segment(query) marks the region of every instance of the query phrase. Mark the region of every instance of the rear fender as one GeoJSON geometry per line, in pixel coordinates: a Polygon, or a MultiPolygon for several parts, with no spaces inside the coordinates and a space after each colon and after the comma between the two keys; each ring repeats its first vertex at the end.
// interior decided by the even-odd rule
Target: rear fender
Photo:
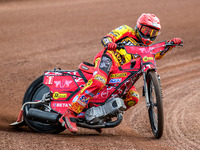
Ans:
{"type": "MultiPolygon", "coordinates": [[[[85,84],[85,83],[81,77],[79,82],[79,79],[77,84],[77,82],[74,77],[74,76],[67,72],[45,72],[43,82],[43,84],[47,85],[50,89],[50,90],[53,94],[52,100],[66,100],[75,90],[79,88],[79,83],[85,84]]],[[[77,75],[76,80],[78,77],[77,75]]]]}

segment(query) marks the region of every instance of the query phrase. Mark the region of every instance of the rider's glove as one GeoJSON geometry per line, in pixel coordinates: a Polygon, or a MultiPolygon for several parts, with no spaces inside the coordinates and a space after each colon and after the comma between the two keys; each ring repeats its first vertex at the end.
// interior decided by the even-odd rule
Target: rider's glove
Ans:
{"type": "Polygon", "coordinates": [[[168,41],[168,42],[172,42],[174,44],[181,44],[182,42],[183,41],[179,38],[175,38],[173,39],[168,41]]]}
{"type": "Polygon", "coordinates": [[[108,43],[107,45],[107,49],[110,50],[116,50],[117,46],[117,44],[115,43],[108,43]]]}

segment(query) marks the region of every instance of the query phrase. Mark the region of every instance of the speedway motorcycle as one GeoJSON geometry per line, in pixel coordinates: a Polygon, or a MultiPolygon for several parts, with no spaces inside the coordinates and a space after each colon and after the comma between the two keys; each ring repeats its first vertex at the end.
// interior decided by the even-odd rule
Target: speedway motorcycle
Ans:
{"type": "MultiPolygon", "coordinates": [[[[95,95],[84,111],[85,113],[85,117],[76,119],[76,123],[78,127],[94,129],[100,133],[102,128],[112,128],[118,126],[121,122],[123,118],[123,113],[126,109],[122,99],[123,97],[142,75],[144,83],[143,90],[143,96],[145,96],[151,128],[154,136],[158,139],[162,137],[164,123],[163,108],[161,84],[159,75],[157,73],[156,60],[157,60],[164,56],[171,46],[177,46],[177,45],[164,41],[148,46],[125,46],[122,44],[118,44],[118,49],[126,50],[127,53],[132,55],[134,59],[132,59],[127,63],[115,69],[109,76],[106,84],[100,92],[95,95]],[[100,103],[100,99],[106,99],[105,103],[100,103]],[[104,109],[104,115],[98,115],[104,109]]],[[[94,65],[89,63],[83,62],[80,65],[78,70],[62,70],[59,68],[49,71],[45,71],[43,75],[36,79],[28,88],[24,96],[22,107],[18,117],[17,121],[11,124],[13,126],[22,126],[26,125],[35,131],[49,133],[60,133],[66,129],[59,123],[59,119],[65,111],[69,104],[74,100],[76,100],[76,93],[83,88],[85,84],[89,82],[94,72],[94,65]]]]}

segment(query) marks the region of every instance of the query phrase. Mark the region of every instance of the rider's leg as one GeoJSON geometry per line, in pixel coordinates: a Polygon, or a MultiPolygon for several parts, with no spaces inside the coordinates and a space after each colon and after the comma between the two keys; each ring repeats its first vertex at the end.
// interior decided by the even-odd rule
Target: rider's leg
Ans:
{"type": "Polygon", "coordinates": [[[65,124],[65,127],[69,129],[69,131],[74,132],[78,131],[77,130],[76,124],[74,121],[76,117],[79,113],[83,111],[83,110],[87,105],[94,95],[96,95],[103,87],[106,83],[107,82],[108,74],[109,74],[113,63],[112,64],[112,60],[109,55],[104,54],[101,58],[101,59],[98,60],[97,65],[95,65],[95,69],[94,73],[92,77],[87,83],[84,87],[84,88],[79,91],[73,99],[72,102],[67,109],[67,110],[63,115],[59,121],[60,121],[62,125],[65,124]]]}
{"type": "Polygon", "coordinates": [[[131,106],[132,106],[136,105],[138,102],[139,98],[139,94],[134,86],[132,87],[131,88],[127,93],[125,97],[124,102],[128,110],[131,106]]]}
{"type": "Polygon", "coordinates": [[[95,79],[96,78],[91,78],[82,90],[81,89],[73,99],[71,104],[69,104],[69,106],[66,111],[63,115],[59,121],[63,124],[61,125],[66,125],[64,126],[70,130],[68,131],[75,132],[77,131],[76,123],[76,119],[75,119],[78,114],[82,112],[84,108],[85,108],[92,97],[105,85],[100,81],[95,79]]]}
{"type": "Polygon", "coordinates": [[[69,131],[73,132],[77,132],[76,121],[76,113],[74,112],[69,108],[67,108],[67,109],[60,119],[59,120],[63,127],[64,125],[69,131]]]}

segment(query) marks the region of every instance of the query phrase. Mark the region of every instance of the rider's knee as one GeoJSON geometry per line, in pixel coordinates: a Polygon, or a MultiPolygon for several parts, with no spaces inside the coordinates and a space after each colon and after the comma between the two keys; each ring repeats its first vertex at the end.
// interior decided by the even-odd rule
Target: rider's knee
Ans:
{"type": "Polygon", "coordinates": [[[134,87],[130,89],[127,93],[125,97],[124,102],[127,108],[127,109],[137,104],[139,100],[139,94],[136,89],[135,87],[134,87]]]}

